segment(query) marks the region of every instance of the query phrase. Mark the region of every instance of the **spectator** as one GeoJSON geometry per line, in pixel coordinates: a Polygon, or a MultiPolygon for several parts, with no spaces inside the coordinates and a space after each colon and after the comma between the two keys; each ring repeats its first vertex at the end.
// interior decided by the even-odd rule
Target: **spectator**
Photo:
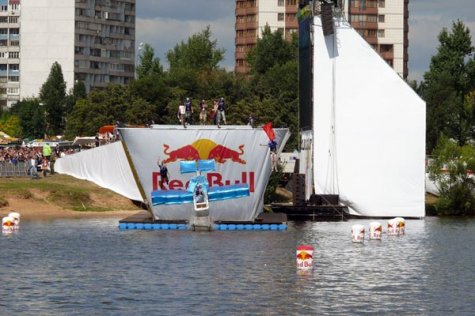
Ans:
{"type": "Polygon", "coordinates": [[[192,114],[193,112],[192,103],[189,97],[187,97],[185,101],[185,110],[186,124],[191,125],[192,123],[192,114]]]}
{"type": "Polygon", "coordinates": [[[226,125],[225,110],[225,104],[224,99],[225,98],[221,97],[218,103],[218,111],[217,124],[219,128],[220,126],[221,120],[223,120],[224,125],[226,125]]]}
{"type": "Polygon", "coordinates": [[[181,124],[186,128],[186,110],[184,105],[179,105],[178,107],[178,111],[177,116],[181,124]]]}
{"type": "Polygon", "coordinates": [[[200,116],[199,114],[200,119],[200,123],[201,125],[205,125],[206,123],[208,111],[208,107],[206,102],[203,98],[200,103],[200,116]]]}

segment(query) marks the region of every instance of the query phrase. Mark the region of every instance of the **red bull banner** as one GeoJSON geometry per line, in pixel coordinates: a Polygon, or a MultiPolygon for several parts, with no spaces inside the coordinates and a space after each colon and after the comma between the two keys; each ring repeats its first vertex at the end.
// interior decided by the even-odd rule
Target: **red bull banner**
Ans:
{"type": "MultiPolygon", "coordinates": [[[[151,192],[157,190],[186,190],[190,179],[194,175],[180,173],[180,161],[190,161],[215,159],[216,170],[202,174],[207,178],[210,187],[237,184],[248,184],[250,196],[234,200],[215,201],[210,203],[210,215],[214,221],[253,221],[262,210],[264,192],[271,173],[271,164],[268,144],[269,140],[265,132],[260,128],[254,129],[248,126],[223,126],[219,129],[215,126],[190,126],[186,129],[181,126],[171,126],[155,125],[150,128],[123,128],[119,131],[126,146],[149,205],[151,205],[151,192]],[[168,179],[162,178],[159,163],[165,165],[168,170],[168,179]]],[[[150,206],[155,220],[187,220],[192,216],[193,208],[188,204],[150,206]]],[[[280,153],[289,136],[288,129],[275,129],[276,139],[280,153]]]]}

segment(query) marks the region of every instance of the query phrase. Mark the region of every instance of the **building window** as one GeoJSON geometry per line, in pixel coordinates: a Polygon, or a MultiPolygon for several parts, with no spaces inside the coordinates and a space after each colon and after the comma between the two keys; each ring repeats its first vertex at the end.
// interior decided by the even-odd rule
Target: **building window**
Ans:
{"type": "Polygon", "coordinates": [[[19,76],[9,76],[8,79],[9,82],[19,82],[19,76]]]}
{"type": "Polygon", "coordinates": [[[377,22],[377,16],[375,15],[368,15],[367,17],[367,21],[373,23],[377,22]]]}
{"type": "Polygon", "coordinates": [[[379,29],[377,34],[378,38],[382,38],[385,37],[385,30],[383,29],[379,29]]]}
{"type": "Polygon", "coordinates": [[[385,21],[385,15],[380,15],[378,16],[378,20],[380,23],[384,23],[385,21]]]}
{"type": "Polygon", "coordinates": [[[284,0],[278,0],[278,6],[284,6],[284,0]]]}
{"type": "Polygon", "coordinates": [[[7,93],[10,94],[16,95],[19,94],[19,88],[8,88],[8,89],[7,93]]]}
{"type": "Polygon", "coordinates": [[[378,5],[380,8],[384,8],[385,6],[385,0],[378,0],[378,5]]]}
{"type": "Polygon", "coordinates": [[[7,58],[14,59],[18,59],[19,57],[19,52],[9,52],[9,57],[7,58]]]}
{"type": "Polygon", "coordinates": [[[18,23],[18,17],[16,16],[10,16],[9,19],[9,23],[18,23]]]}
{"type": "Polygon", "coordinates": [[[287,5],[292,6],[296,5],[296,0],[288,0],[287,3],[287,5]]]}
{"type": "Polygon", "coordinates": [[[284,21],[284,13],[278,13],[277,18],[278,21],[284,21]]]}
{"type": "Polygon", "coordinates": [[[10,70],[15,71],[19,71],[19,64],[10,64],[9,67],[10,70]]]}

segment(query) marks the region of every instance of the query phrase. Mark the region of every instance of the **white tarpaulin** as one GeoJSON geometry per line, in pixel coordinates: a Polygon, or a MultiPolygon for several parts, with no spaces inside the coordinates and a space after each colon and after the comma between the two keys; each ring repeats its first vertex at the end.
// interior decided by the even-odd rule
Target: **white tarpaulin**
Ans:
{"type": "MultiPolygon", "coordinates": [[[[271,171],[271,167],[268,144],[269,140],[263,129],[240,126],[223,126],[219,129],[215,126],[190,126],[186,129],[180,126],[156,126],[152,128],[123,128],[119,130],[129,152],[134,166],[148,200],[151,201],[151,192],[155,190],[185,189],[189,180],[194,175],[179,173],[179,161],[184,160],[215,159],[216,163],[216,171],[212,171],[205,174],[211,187],[240,183],[248,183],[250,191],[250,196],[232,200],[210,202],[210,215],[213,221],[252,221],[262,210],[264,193],[271,171]],[[166,165],[170,174],[169,184],[161,183],[158,161],[163,161],[166,165]]],[[[193,208],[189,203],[180,205],[165,205],[151,206],[155,219],[168,220],[187,220],[192,216],[193,208]]],[[[289,134],[287,129],[275,129],[276,139],[280,152],[285,144],[289,134]]]]}
{"type": "Polygon", "coordinates": [[[86,150],[58,159],[55,163],[54,168],[56,172],[68,175],[93,182],[102,187],[109,189],[130,199],[143,202],[143,200],[133,175],[121,142],[115,142],[102,146],[86,150]]]}
{"type": "Polygon", "coordinates": [[[425,163],[425,103],[348,23],[340,21],[335,23],[335,36],[323,36],[320,18],[315,16],[314,23],[314,138],[314,173],[316,194],[339,194],[342,202],[349,206],[350,214],[379,217],[386,216],[424,217],[425,213],[424,195],[425,163]]]}

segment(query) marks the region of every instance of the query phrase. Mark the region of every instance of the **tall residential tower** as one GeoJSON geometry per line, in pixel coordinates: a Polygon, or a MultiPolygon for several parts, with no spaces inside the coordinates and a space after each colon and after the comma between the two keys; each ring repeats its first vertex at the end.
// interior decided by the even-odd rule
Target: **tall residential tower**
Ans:
{"type": "Polygon", "coordinates": [[[38,96],[40,88],[47,78],[53,63],[58,62],[61,66],[68,89],[73,87],[75,81],[83,81],[87,89],[104,87],[110,83],[126,84],[134,77],[135,51],[135,0],[0,0],[0,106],[10,106],[20,99],[38,96]]]}
{"type": "MultiPolygon", "coordinates": [[[[344,16],[360,34],[401,77],[406,78],[408,74],[408,6],[409,0],[338,0],[342,7],[344,16]]],[[[281,28],[287,38],[299,28],[296,15],[299,2],[311,5],[323,2],[319,0],[310,1],[306,0],[236,0],[236,7],[235,11],[236,19],[235,29],[236,33],[235,42],[235,71],[239,73],[247,73],[249,69],[245,60],[249,49],[255,45],[258,37],[266,24],[270,26],[272,31],[281,28]]]]}
{"type": "Polygon", "coordinates": [[[291,39],[291,34],[298,31],[298,23],[296,15],[298,6],[298,0],[236,0],[236,5],[235,14],[236,18],[235,31],[235,71],[239,73],[248,73],[249,69],[245,59],[249,50],[255,45],[265,26],[268,25],[273,32],[280,28],[287,39],[291,39]]]}

